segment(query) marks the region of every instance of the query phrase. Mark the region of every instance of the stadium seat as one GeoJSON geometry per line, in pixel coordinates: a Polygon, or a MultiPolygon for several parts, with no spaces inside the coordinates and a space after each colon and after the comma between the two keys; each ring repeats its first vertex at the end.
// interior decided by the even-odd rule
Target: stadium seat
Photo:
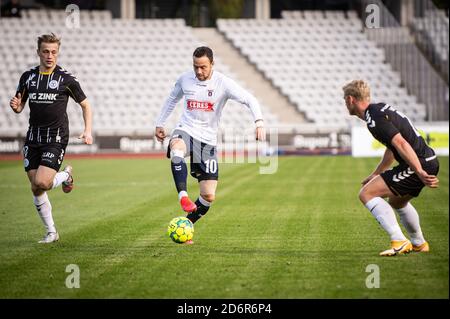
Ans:
{"type": "MultiPolygon", "coordinates": [[[[38,59],[35,54],[37,37],[44,33],[54,32],[62,37],[62,42],[59,63],[79,79],[83,89],[91,102],[95,116],[94,124],[95,134],[99,135],[118,134],[133,134],[139,130],[153,134],[153,126],[163,104],[179,75],[192,68],[191,56],[194,49],[201,44],[183,19],[137,19],[132,21],[117,19],[113,19],[109,11],[80,11],[80,28],[66,28],[63,23],[68,16],[64,10],[31,10],[25,9],[22,19],[14,19],[10,21],[0,20],[0,68],[9,72],[0,72],[0,97],[6,97],[2,103],[9,104],[9,98],[14,92],[22,72],[38,64],[38,59]],[[14,54],[10,53],[10,48],[15,49],[14,54]]],[[[14,135],[24,135],[27,127],[27,112],[18,116],[5,106],[0,111],[1,127],[8,126],[14,135]]],[[[223,123],[230,127],[243,128],[251,126],[252,121],[251,114],[247,109],[230,100],[226,108],[239,108],[239,116],[233,116],[232,112],[223,112],[223,123]]],[[[80,107],[70,101],[68,108],[71,130],[76,135],[82,128],[82,116],[80,107]]],[[[220,60],[220,52],[216,52],[215,68],[239,82],[228,66],[220,60]]],[[[173,128],[182,112],[179,105],[167,122],[167,129],[173,128]]],[[[266,106],[262,105],[268,126],[277,124],[277,119],[266,106]]]]}
{"type": "Polygon", "coordinates": [[[311,11],[282,11],[282,19],[274,20],[234,19],[218,19],[217,27],[259,70],[295,104],[298,110],[306,115],[307,119],[319,124],[345,124],[351,121],[344,109],[341,88],[346,82],[356,78],[366,79],[374,89],[374,100],[381,99],[392,104],[388,99],[396,94],[398,103],[397,108],[420,121],[425,119],[425,107],[418,103],[416,98],[401,89],[401,80],[399,74],[393,71],[391,66],[385,63],[385,51],[379,48],[362,33],[362,25],[355,12],[311,11]],[[378,87],[395,88],[397,90],[376,91],[378,87]],[[316,97],[322,97],[323,103],[316,97]]]}

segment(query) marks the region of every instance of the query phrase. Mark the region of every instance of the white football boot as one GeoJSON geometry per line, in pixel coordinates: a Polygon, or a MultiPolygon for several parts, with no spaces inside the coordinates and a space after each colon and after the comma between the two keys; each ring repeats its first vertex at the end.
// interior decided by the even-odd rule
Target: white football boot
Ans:
{"type": "Polygon", "coordinates": [[[58,241],[59,240],[59,236],[58,232],[50,232],[46,234],[43,239],[37,243],[46,244],[58,241]]]}
{"type": "Polygon", "coordinates": [[[64,168],[64,170],[63,171],[68,173],[69,177],[67,181],[64,181],[62,184],[62,189],[64,193],[68,193],[71,192],[74,186],[72,173],[73,169],[72,166],[68,165],[64,168]]]}

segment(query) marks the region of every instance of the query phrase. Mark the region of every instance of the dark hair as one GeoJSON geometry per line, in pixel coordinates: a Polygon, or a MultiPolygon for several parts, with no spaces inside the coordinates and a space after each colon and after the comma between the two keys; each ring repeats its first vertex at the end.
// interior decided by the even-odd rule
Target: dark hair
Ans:
{"type": "Polygon", "coordinates": [[[207,56],[211,63],[213,62],[213,52],[210,48],[205,46],[201,46],[201,47],[196,48],[193,54],[193,56],[199,58],[205,56],[207,56]]]}

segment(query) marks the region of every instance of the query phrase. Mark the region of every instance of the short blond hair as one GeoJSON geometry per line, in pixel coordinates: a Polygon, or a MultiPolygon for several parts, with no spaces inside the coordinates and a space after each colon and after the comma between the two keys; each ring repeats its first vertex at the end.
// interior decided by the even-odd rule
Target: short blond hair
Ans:
{"type": "Polygon", "coordinates": [[[353,96],[356,100],[361,101],[370,101],[370,88],[367,82],[366,82],[362,80],[354,80],[347,84],[342,88],[344,92],[344,96],[353,96]]]}
{"type": "Polygon", "coordinates": [[[37,41],[38,46],[38,50],[40,50],[40,47],[42,43],[57,43],[59,48],[61,41],[62,40],[53,33],[50,34],[45,34],[41,36],[38,37],[38,43],[37,41]]]}

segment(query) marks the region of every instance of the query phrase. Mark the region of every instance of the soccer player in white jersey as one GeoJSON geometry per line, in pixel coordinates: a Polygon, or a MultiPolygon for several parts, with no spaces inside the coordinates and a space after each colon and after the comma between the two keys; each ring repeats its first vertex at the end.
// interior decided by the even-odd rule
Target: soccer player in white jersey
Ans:
{"type": "Polygon", "coordinates": [[[212,49],[203,46],[196,49],[193,54],[193,71],[188,71],[180,76],[164,105],[156,123],[155,136],[161,143],[166,136],[164,124],[178,102],[184,97],[183,104],[183,113],[176,127],[171,134],[167,155],[171,160],[171,168],[180,203],[183,210],[188,213],[187,217],[194,223],[202,216],[206,214],[215,198],[218,176],[218,167],[216,150],[218,129],[221,113],[228,99],[234,100],[247,106],[252,113],[256,129],[256,140],[265,140],[264,122],[259,103],[256,98],[239,86],[231,79],[213,69],[214,62],[212,49]],[[184,158],[189,155],[191,159],[191,175],[199,181],[200,195],[194,204],[188,196],[186,184],[188,171],[184,158]]]}
{"type": "Polygon", "coordinates": [[[34,204],[46,228],[46,235],[39,243],[51,243],[59,240],[59,235],[56,229],[52,215],[52,207],[46,192],[62,185],[62,190],[66,193],[70,192],[73,187],[72,167],[68,165],[63,171],[59,172],[64,156],[69,137],[69,123],[66,111],[69,97],[75,100],[82,108],[85,127],[84,132],[80,137],[87,144],[92,144],[92,116],[91,107],[76,78],[63,68],[56,64],[60,45],[60,39],[53,34],[38,37],[37,52],[41,64],[23,73],[20,79],[16,94],[10,101],[10,106],[15,113],[20,113],[24,109],[26,101],[29,101],[30,114],[29,125],[23,149],[24,167],[30,181],[34,204]]]}

